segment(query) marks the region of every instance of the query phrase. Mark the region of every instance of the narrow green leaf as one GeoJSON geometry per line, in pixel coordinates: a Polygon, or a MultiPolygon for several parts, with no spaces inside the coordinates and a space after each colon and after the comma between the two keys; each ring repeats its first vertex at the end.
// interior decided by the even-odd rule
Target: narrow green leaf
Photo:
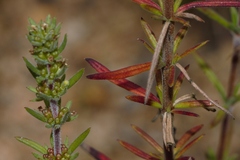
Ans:
{"type": "Polygon", "coordinates": [[[75,139],[73,143],[69,146],[68,151],[69,154],[72,154],[75,150],[78,146],[79,148],[79,146],[87,136],[89,134],[90,130],[90,128],[89,128],[86,130],[75,139]]]}
{"type": "Polygon", "coordinates": [[[75,153],[71,155],[70,160],[75,160],[79,155],[79,153],[75,153]]]}
{"type": "Polygon", "coordinates": [[[210,125],[211,127],[212,128],[219,124],[223,119],[226,114],[224,113],[226,112],[224,112],[220,110],[219,110],[217,114],[212,121],[210,125]]]}
{"type": "Polygon", "coordinates": [[[32,153],[35,158],[39,160],[44,160],[43,156],[36,153],[32,153]]]}
{"type": "Polygon", "coordinates": [[[36,142],[26,138],[17,136],[18,137],[14,137],[20,142],[23,143],[39,152],[43,154],[46,154],[47,153],[47,149],[36,142]]]}
{"type": "Polygon", "coordinates": [[[234,26],[238,26],[239,24],[239,15],[238,10],[234,7],[232,7],[230,8],[231,18],[232,23],[234,26]]]}
{"type": "Polygon", "coordinates": [[[34,78],[35,78],[40,75],[40,71],[32,64],[24,57],[23,58],[25,63],[28,69],[34,78]]]}
{"type": "Polygon", "coordinates": [[[45,116],[41,113],[30,108],[26,107],[25,106],[26,111],[34,117],[43,122],[47,122],[47,120],[45,116]]]}
{"type": "Polygon", "coordinates": [[[63,49],[64,50],[67,43],[67,35],[65,33],[63,41],[59,47],[58,50],[58,54],[62,53],[63,49]]]}
{"type": "Polygon", "coordinates": [[[70,89],[77,81],[78,83],[78,81],[82,76],[84,72],[84,69],[80,69],[76,74],[69,79],[69,84],[68,89],[70,89]]]}
{"type": "Polygon", "coordinates": [[[145,33],[147,37],[151,43],[151,44],[153,47],[154,49],[156,47],[157,43],[156,37],[154,33],[147,22],[142,18],[141,17],[141,22],[142,28],[143,28],[145,33]]]}
{"type": "Polygon", "coordinates": [[[37,91],[35,87],[29,86],[26,88],[34,93],[37,93],[37,91]]]}
{"type": "Polygon", "coordinates": [[[227,97],[225,90],[223,86],[216,75],[215,74],[208,65],[198,54],[194,54],[195,56],[196,61],[197,59],[198,64],[200,67],[204,72],[210,81],[212,83],[219,93],[224,101],[226,101],[227,97]]]}
{"type": "Polygon", "coordinates": [[[181,4],[182,2],[182,0],[175,0],[174,5],[174,11],[175,13],[181,4]]]}
{"type": "Polygon", "coordinates": [[[174,108],[178,109],[189,108],[204,107],[202,108],[212,107],[216,106],[211,102],[208,100],[191,100],[193,101],[188,101],[180,102],[175,105],[174,104],[174,108]]]}
{"type": "Polygon", "coordinates": [[[139,38],[137,40],[143,43],[144,45],[148,50],[149,51],[152,53],[154,53],[154,49],[144,40],[139,38]]]}

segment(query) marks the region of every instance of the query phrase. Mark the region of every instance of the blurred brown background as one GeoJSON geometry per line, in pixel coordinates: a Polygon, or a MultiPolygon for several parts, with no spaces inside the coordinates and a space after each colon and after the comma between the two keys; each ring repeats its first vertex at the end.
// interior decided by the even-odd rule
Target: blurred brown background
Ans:
{"type": "MultiPolygon", "coordinates": [[[[0,83],[0,104],[1,108],[0,125],[0,149],[1,159],[18,160],[25,160],[34,159],[31,154],[33,150],[15,140],[14,136],[24,136],[41,143],[49,145],[49,138],[50,130],[45,128],[44,124],[33,118],[23,108],[27,106],[35,109],[43,103],[28,102],[35,97],[25,86],[35,86],[35,82],[26,68],[22,58],[26,57],[33,62],[32,58],[28,52],[31,46],[25,36],[27,32],[27,20],[30,16],[36,21],[43,19],[49,14],[57,18],[58,22],[62,22],[62,37],[66,32],[68,36],[68,43],[63,55],[68,61],[69,67],[67,74],[68,78],[81,68],[85,68],[85,75],[95,72],[85,61],[84,58],[90,57],[99,61],[111,69],[116,69],[152,60],[151,55],[136,39],[141,38],[146,39],[140,24],[140,17],[144,17],[158,36],[161,26],[161,22],[151,19],[151,15],[145,12],[129,0],[121,0],[117,1],[109,0],[37,0],[5,1],[1,0],[0,5],[0,31],[1,35],[0,48],[0,72],[1,76],[0,83]]],[[[84,76],[63,98],[63,106],[69,100],[73,101],[72,109],[79,113],[79,118],[73,122],[63,126],[62,137],[68,136],[71,141],[87,128],[91,126],[91,131],[85,142],[101,151],[114,160],[135,160],[140,159],[126,150],[118,144],[117,139],[122,139],[148,152],[156,151],[142,139],[131,129],[130,124],[134,124],[142,128],[162,144],[161,125],[160,120],[152,124],[151,119],[156,115],[157,109],[127,101],[124,97],[130,93],[108,82],[87,80],[84,76]]],[[[206,19],[205,23],[194,22],[180,48],[180,52],[208,38],[210,42],[199,51],[219,77],[226,87],[229,69],[230,57],[232,52],[231,43],[231,35],[225,30],[209,20],[198,12],[195,12],[206,19]]],[[[194,118],[177,115],[175,119],[178,139],[186,131],[195,125],[204,124],[204,128],[198,134],[206,134],[204,138],[184,154],[194,156],[198,159],[204,159],[205,152],[210,147],[216,150],[218,143],[220,126],[210,130],[209,124],[215,113],[210,113],[202,109],[194,109],[196,113],[200,114],[200,118],[194,118]]],[[[206,77],[196,64],[192,55],[180,62],[184,65],[190,64],[189,73],[193,80],[198,84],[214,99],[219,99],[217,92],[209,82],[206,77]]],[[[239,109],[235,108],[234,113],[236,117],[233,143],[231,149],[231,153],[240,153],[239,136],[239,109]]],[[[145,87],[146,83],[147,72],[130,79],[145,87]]],[[[197,93],[186,81],[180,94],[197,93]]],[[[78,159],[93,160],[90,156],[79,148],[80,155],[78,159]]],[[[217,9],[223,14],[227,14],[227,9],[217,9]]]]}

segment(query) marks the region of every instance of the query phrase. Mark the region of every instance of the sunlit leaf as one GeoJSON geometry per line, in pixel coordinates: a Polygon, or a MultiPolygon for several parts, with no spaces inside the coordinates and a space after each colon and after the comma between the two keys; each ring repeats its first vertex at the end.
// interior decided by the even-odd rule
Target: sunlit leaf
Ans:
{"type": "Polygon", "coordinates": [[[196,126],[187,131],[179,140],[176,145],[174,152],[176,153],[174,154],[179,156],[176,156],[176,158],[181,156],[183,154],[179,154],[179,151],[182,150],[183,147],[189,139],[197,133],[203,126],[204,125],[200,125],[196,126]]]}
{"type": "Polygon", "coordinates": [[[16,139],[22,143],[23,143],[37,151],[43,154],[46,154],[47,153],[47,149],[36,142],[26,138],[22,137],[15,137],[16,139]]]}
{"type": "Polygon", "coordinates": [[[84,72],[84,69],[80,69],[76,74],[69,79],[69,83],[68,88],[69,89],[76,83],[77,83],[82,76],[84,72]]]}
{"type": "Polygon", "coordinates": [[[87,152],[93,157],[97,160],[110,160],[110,158],[109,158],[105,155],[94,148],[90,146],[85,143],[82,143],[81,145],[81,149],[82,148],[87,152]]]}
{"type": "Polygon", "coordinates": [[[68,153],[71,155],[75,150],[78,146],[79,148],[79,146],[84,140],[86,138],[90,131],[90,128],[89,128],[86,130],[75,139],[69,147],[68,149],[68,153]]]}
{"type": "Polygon", "coordinates": [[[88,75],[87,78],[97,80],[109,80],[122,79],[133,76],[146,71],[150,69],[151,62],[147,62],[147,63],[140,64],[131,66],[117,70],[113,71],[106,72],[93,74],[92,75],[88,75]]]}
{"type": "Polygon", "coordinates": [[[144,159],[151,160],[159,160],[159,158],[154,157],[146,153],[132,145],[126,142],[119,140],[117,141],[125,148],[136,155],[144,159]]]}
{"type": "Polygon", "coordinates": [[[152,146],[160,153],[163,154],[163,152],[164,152],[162,147],[149,135],[140,128],[134,125],[131,125],[134,130],[143,138],[152,146]]]}

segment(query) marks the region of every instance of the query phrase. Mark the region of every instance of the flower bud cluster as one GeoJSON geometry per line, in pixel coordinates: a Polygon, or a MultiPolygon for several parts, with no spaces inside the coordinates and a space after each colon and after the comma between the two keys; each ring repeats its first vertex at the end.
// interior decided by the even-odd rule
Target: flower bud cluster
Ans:
{"type": "Polygon", "coordinates": [[[47,149],[47,153],[43,155],[43,158],[47,160],[68,160],[70,159],[70,155],[67,153],[68,149],[66,146],[67,145],[62,144],[61,147],[61,154],[56,154],[58,155],[54,156],[54,150],[53,148],[49,148],[47,149]]]}

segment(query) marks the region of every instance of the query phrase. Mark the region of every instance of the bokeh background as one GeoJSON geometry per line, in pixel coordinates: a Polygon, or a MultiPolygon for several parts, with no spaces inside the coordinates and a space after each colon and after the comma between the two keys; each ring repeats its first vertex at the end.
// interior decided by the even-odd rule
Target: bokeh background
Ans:
{"type": "MultiPolygon", "coordinates": [[[[1,35],[0,48],[0,114],[0,149],[1,159],[18,160],[25,160],[34,159],[31,154],[33,150],[15,140],[14,136],[24,136],[43,144],[49,145],[49,138],[50,130],[45,128],[44,124],[33,118],[25,111],[24,107],[30,107],[35,109],[43,103],[29,102],[36,96],[25,88],[37,85],[25,66],[22,57],[27,57],[30,61],[34,62],[28,51],[32,47],[26,38],[28,20],[29,16],[38,22],[50,14],[62,23],[62,38],[66,32],[68,36],[68,43],[63,55],[67,60],[69,66],[67,77],[71,77],[78,69],[85,68],[85,74],[82,78],[63,98],[63,105],[71,99],[73,103],[72,107],[79,115],[78,119],[63,126],[62,137],[68,136],[71,141],[90,126],[91,131],[85,142],[106,154],[114,160],[136,160],[140,159],[119,145],[116,139],[122,139],[148,152],[156,151],[150,146],[133,131],[130,124],[135,124],[143,129],[162,144],[161,124],[158,119],[154,124],[150,121],[157,114],[157,109],[131,102],[124,98],[130,93],[106,81],[97,81],[87,80],[84,76],[95,72],[83,59],[88,57],[93,58],[104,64],[112,70],[152,60],[151,55],[136,39],[141,38],[146,39],[140,24],[140,18],[143,17],[151,26],[157,35],[161,32],[161,22],[152,19],[150,14],[146,13],[137,5],[128,0],[121,0],[117,1],[109,0],[36,0],[6,1],[0,0],[0,31],[1,35]]],[[[232,52],[231,35],[224,29],[208,19],[200,13],[196,13],[206,19],[205,23],[196,22],[192,21],[192,25],[178,52],[181,52],[209,38],[210,42],[198,52],[211,66],[223,84],[227,87],[230,59],[232,52]]],[[[216,113],[210,113],[202,109],[194,109],[196,113],[200,114],[200,118],[194,118],[177,115],[174,122],[177,129],[176,137],[180,138],[183,133],[192,127],[204,123],[204,127],[198,134],[205,134],[204,138],[191,148],[185,155],[190,155],[198,159],[204,159],[205,153],[209,148],[217,149],[220,127],[209,128],[209,124],[216,113]]],[[[184,65],[190,64],[189,73],[193,80],[214,99],[220,98],[216,91],[194,60],[193,55],[180,62],[184,65]]],[[[237,119],[233,122],[235,127],[231,149],[231,153],[240,154],[239,133],[239,106],[233,111],[237,119]]],[[[145,87],[148,72],[129,79],[145,87]]],[[[186,81],[180,94],[196,93],[198,98],[202,97],[186,81]]],[[[94,160],[90,156],[79,148],[80,155],[79,159],[86,160],[94,160]]],[[[220,8],[216,10],[228,17],[228,10],[220,8]]]]}

